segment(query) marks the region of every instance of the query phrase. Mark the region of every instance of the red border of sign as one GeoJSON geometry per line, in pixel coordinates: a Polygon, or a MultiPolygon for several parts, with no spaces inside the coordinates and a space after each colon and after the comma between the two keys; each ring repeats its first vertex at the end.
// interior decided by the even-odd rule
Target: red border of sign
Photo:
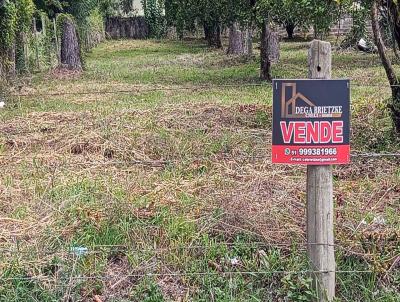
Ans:
{"type": "Polygon", "coordinates": [[[272,163],[277,164],[310,165],[341,165],[350,163],[350,145],[349,136],[350,132],[349,128],[350,122],[350,88],[348,79],[329,80],[315,79],[279,79],[273,81],[273,126],[272,153],[271,155],[272,163]],[[290,122],[327,121],[331,122],[333,120],[342,120],[344,123],[344,131],[347,136],[343,139],[343,143],[329,142],[320,144],[316,143],[305,144],[304,142],[298,145],[292,141],[286,144],[282,137],[282,133],[278,130],[279,128],[278,122],[290,122]],[[284,84],[290,84],[293,93],[295,93],[293,97],[300,98],[305,102],[310,102],[314,106],[330,106],[333,104],[343,106],[343,117],[320,117],[311,119],[307,117],[291,116],[288,113],[282,114],[283,98],[281,90],[284,84]],[[322,85],[318,85],[320,81],[322,85]]]}
{"type": "Polygon", "coordinates": [[[289,145],[272,145],[272,162],[280,164],[289,164],[312,165],[319,165],[342,164],[346,164],[350,163],[350,145],[303,145],[299,146],[289,145]],[[332,149],[332,148],[336,149],[337,153],[336,155],[311,155],[303,156],[299,155],[299,149],[332,149]],[[289,150],[291,154],[287,155],[286,150],[289,150]],[[295,152],[297,155],[291,155],[295,152]]]}

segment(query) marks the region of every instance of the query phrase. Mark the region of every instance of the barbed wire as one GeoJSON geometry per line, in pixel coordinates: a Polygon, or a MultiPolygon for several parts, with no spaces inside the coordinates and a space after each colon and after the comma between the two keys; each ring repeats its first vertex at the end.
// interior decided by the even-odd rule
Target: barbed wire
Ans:
{"type": "MultiPolygon", "coordinates": [[[[377,273],[372,270],[276,270],[244,271],[228,271],[223,270],[219,271],[182,272],[160,273],[141,273],[125,274],[109,276],[100,275],[94,276],[72,276],[72,273],[68,278],[68,282],[75,281],[100,280],[104,281],[108,280],[133,278],[152,277],[178,277],[197,276],[220,275],[265,275],[288,274],[316,274],[333,273],[342,274],[361,273],[365,274],[370,273],[377,273]]],[[[338,244],[314,243],[301,243],[297,242],[293,243],[277,243],[255,242],[237,242],[214,242],[232,248],[251,247],[261,246],[270,248],[287,247],[293,247],[315,245],[319,245],[333,247],[343,247],[338,244]]],[[[78,252],[72,248],[64,251],[67,255],[72,255],[75,263],[80,258],[87,256],[104,252],[114,253],[129,252],[133,252],[125,245],[97,245],[89,247],[85,252],[80,251],[78,252]],[[108,249],[119,248],[115,250],[103,251],[104,248],[108,249]],[[97,251],[94,249],[100,249],[97,251]]],[[[161,248],[147,248],[137,247],[136,251],[144,252],[161,252],[179,250],[212,249],[216,247],[210,245],[195,245],[191,246],[185,246],[161,248]]],[[[11,281],[49,281],[48,277],[44,276],[26,276],[22,277],[0,277],[0,280],[4,282],[11,281]]],[[[24,251],[24,252],[38,256],[32,251],[24,251]]],[[[50,254],[60,256],[60,252],[56,253],[50,254]]],[[[12,251],[19,254],[22,251],[12,251]]],[[[3,248],[3,253],[6,252],[3,248]]]]}
{"type": "Polygon", "coordinates": [[[106,94],[131,93],[138,92],[164,91],[185,90],[213,89],[224,88],[232,88],[239,89],[243,87],[270,87],[273,85],[270,83],[256,83],[252,84],[248,83],[246,84],[233,84],[211,85],[182,86],[166,87],[149,87],[142,85],[131,85],[131,89],[106,90],[100,91],[91,91],[61,92],[49,93],[13,94],[9,96],[16,97],[24,97],[47,96],[52,96],[75,95],[83,95],[106,94]]]}
{"type": "MultiPolygon", "coordinates": [[[[24,250],[19,248],[15,249],[0,249],[0,252],[14,254],[38,254],[51,255],[55,254],[60,255],[72,255],[80,253],[78,248],[84,248],[82,255],[84,256],[92,254],[96,254],[106,252],[112,253],[113,252],[132,252],[136,251],[145,252],[161,252],[183,250],[205,250],[215,248],[211,245],[193,245],[183,246],[161,247],[146,248],[146,247],[123,245],[93,245],[95,246],[79,247],[73,247],[56,250],[47,250],[43,253],[40,253],[39,250],[24,250]]],[[[228,242],[215,242],[219,247],[238,248],[245,246],[249,248],[262,248],[260,247],[269,248],[293,248],[313,246],[320,246],[333,247],[349,251],[349,248],[340,244],[318,243],[297,242],[289,243],[277,243],[255,242],[236,243],[228,242]]]]}
{"type": "MultiPolygon", "coordinates": [[[[153,91],[172,90],[192,90],[205,89],[228,88],[255,87],[268,87],[272,85],[271,83],[251,83],[241,84],[208,85],[187,86],[165,87],[148,87],[141,85],[135,85],[131,88],[146,88],[142,90],[125,89],[110,91],[95,91],[73,92],[40,93],[28,94],[13,94],[10,96],[19,97],[49,96],[76,95],[105,94],[126,93],[153,91]]],[[[351,158],[368,158],[391,157],[400,157],[400,153],[352,153],[351,158]]],[[[128,162],[122,162],[119,164],[124,164],[153,165],[154,163],[163,165],[180,161],[178,160],[150,161],[135,160],[128,162]]],[[[353,83],[352,86],[371,87],[383,87],[382,85],[365,85],[357,83],[353,83]]],[[[250,156],[246,157],[241,156],[241,158],[262,159],[268,157],[260,156],[250,156]]],[[[108,163],[99,163],[103,165],[118,164],[116,161],[108,163]]],[[[395,87],[400,85],[389,85],[384,87],[395,87]]],[[[192,160],[201,160],[199,157],[192,160]]]]}
{"type": "MultiPolygon", "coordinates": [[[[163,87],[150,87],[142,85],[131,85],[131,89],[104,90],[100,91],[96,90],[90,91],[64,91],[51,93],[49,92],[45,93],[41,92],[37,93],[13,93],[9,95],[12,97],[19,97],[23,98],[28,97],[44,97],[48,96],[81,95],[111,94],[117,94],[136,93],[158,91],[167,91],[190,90],[195,90],[206,89],[211,90],[221,88],[233,88],[237,89],[253,87],[271,87],[273,83],[238,83],[234,84],[208,85],[183,86],[163,87]]],[[[400,85],[374,85],[355,83],[351,83],[351,87],[360,87],[383,88],[400,87],[400,85]]]]}
{"type": "MultiPolygon", "coordinates": [[[[66,168],[89,169],[109,168],[121,166],[126,167],[139,166],[153,168],[164,168],[170,166],[186,165],[197,162],[200,163],[204,162],[217,161],[223,162],[224,161],[230,161],[238,164],[243,163],[247,163],[251,164],[260,163],[272,164],[271,156],[231,156],[198,157],[182,159],[162,160],[132,160],[120,161],[116,160],[102,161],[72,162],[52,162],[44,165],[53,172],[59,172],[66,168]]],[[[386,159],[389,161],[393,161],[397,162],[400,158],[400,153],[382,154],[367,153],[365,154],[352,154],[351,158],[356,161],[361,160],[368,160],[373,161],[382,159],[386,159]]],[[[339,165],[338,167],[352,166],[352,161],[348,165],[339,165]]],[[[32,161],[39,160],[42,158],[33,158],[32,161]]],[[[292,177],[298,178],[297,174],[292,177]]],[[[9,160],[14,157],[10,157],[6,159],[9,160]]],[[[290,178],[290,175],[285,176],[290,178]]]]}
{"type": "Polygon", "coordinates": [[[359,157],[364,158],[368,158],[368,157],[372,158],[377,157],[400,157],[400,153],[377,153],[369,152],[367,153],[351,153],[351,157],[355,158],[359,157]]]}
{"type": "MultiPolygon", "coordinates": [[[[217,272],[213,271],[203,272],[181,272],[159,273],[147,273],[125,274],[109,276],[100,275],[98,276],[73,276],[69,278],[70,281],[105,280],[113,280],[117,277],[120,279],[136,278],[153,277],[176,277],[199,276],[233,275],[258,275],[281,274],[326,274],[330,273],[343,274],[351,274],[355,273],[362,274],[367,274],[376,273],[376,271],[370,270],[296,270],[270,270],[268,271],[225,271],[217,272]]],[[[48,280],[48,278],[44,276],[33,276],[31,277],[0,277],[0,281],[1,280],[5,282],[10,281],[40,281],[40,279],[48,280]]]]}
{"type": "MultiPolygon", "coordinates": [[[[18,97],[25,98],[42,96],[43,97],[71,95],[124,94],[139,93],[157,91],[191,90],[229,88],[233,88],[237,89],[249,87],[270,87],[272,83],[264,83],[244,84],[238,83],[236,84],[212,85],[180,86],[178,87],[148,87],[141,85],[131,86],[131,89],[127,89],[95,91],[68,92],[17,94],[11,94],[11,97],[18,97]]],[[[118,275],[118,278],[163,277],[222,275],[231,275],[235,274],[248,275],[283,274],[308,274],[313,273],[317,274],[334,272],[338,274],[355,273],[375,273],[371,270],[343,270],[327,271],[305,270],[271,270],[269,271],[233,271],[211,272],[182,272],[160,273],[141,273],[118,275]]],[[[118,161],[113,160],[106,162],[73,163],[73,165],[85,165],[89,164],[102,165],[127,164],[134,165],[165,165],[173,163],[180,163],[185,160],[210,160],[210,157],[166,160],[140,160],[118,161]]],[[[307,247],[313,245],[319,245],[323,246],[334,247],[348,251],[348,248],[338,244],[314,243],[276,243],[270,244],[259,242],[251,242],[245,244],[269,247],[291,247],[296,246],[307,247]]],[[[108,252],[120,252],[133,251],[131,247],[120,245],[99,246],[88,247],[88,251],[84,252],[85,255],[107,252],[101,249],[116,249],[108,252]]],[[[212,246],[196,245],[191,246],[159,248],[152,248],[146,249],[138,246],[137,251],[146,252],[163,252],[171,250],[191,250],[212,248],[212,246]]],[[[400,153],[358,153],[351,153],[351,158],[378,158],[391,157],[396,158],[400,157],[400,153]]],[[[116,276],[75,276],[71,275],[68,281],[103,280],[115,279],[116,276]]],[[[36,276],[30,277],[0,277],[1,281],[28,281],[46,279],[46,277],[36,276]]],[[[255,159],[267,160],[271,157],[262,155],[244,156],[240,155],[238,160],[255,159]]],[[[383,88],[400,87],[400,85],[367,85],[352,83],[351,86],[362,87],[378,87],[383,88]]],[[[74,250],[68,249],[63,250],[47,251],[50,255],[57,254],[67,254],[76,256],[74,250]]],[[[11,253],[15,254],[30,253],[35,253],[31,250],[27,251],[7,249],[2,249],[2,253],[11,253]]],[[[216,156],[220,159],[235,159],[235,155],[229,156],[216,156]]],[[[224,243],[218,242],[218,244],[231,247],[235,247],[236,243],[224,243]]],[[[237,243],[238,247],[244,243],[237,243]]]]}
{"type": "MultiPolygon", "coordinates": [[[[346,252],[358,254],[339,244],[315,243],[300,242],[284,243],[272,243],[256,241],[250,242],[211,242],[210,245],[194,245],[167,247],[149,248],[136,246],[133,250],[132,246],[124,245],[94,245],[87,247],[71,247],[57,252],[53,251],[48,255],[59,256],[63,254],[72,256],[75,264],[78,259],[87,256],[105,253],[128,253],[134,251],[143,253],[150,252],[155,252],[164,253],[167,251],[186,250],[195,250],[199,249],[210,250],[214,248],[228,247],[232,249],[245,247],[258,249],[257,254],[260,258],[267,254],[260,253],[263,251],[260,247],[264,247],[269,249],[286,247],[297,248],[300,246],[323,246],[343,248],[346,252]],[[218,246],[213,246],[213,244],[218,244],[218,246]]],[[[216,271],[157,273],[138,273],[107,276],[102,275],[92,276],[73,276],[71,273],[68,278],[69,285],[74,281],[101,280],[105,281],[108,280],[147,277],[174,277],[220,275],[232,275],[236,274],[247,275],[255,275],[298,274],[316,274],[331,273],[342,274],[361,273],[365,274],[370,273],[377,273],[377,271],[371,270],[281,270],[239,271],[226,271],[221,268],[216,271]]],[[[12,281],[49,281],[48,277],[43,276],[5,277],[0,277],[3,282],[12,281]]],[[[29,254],[35,256],[44,256],[34,251],[10,250],[3,249],[3,254],[9,252],[16,254],[29,254]]],[[[381,271],[379,273],[387,273],[391,270],[381,271]]],[[[232,250],[228,250],[227,253],[232,253],[232,250]]],[[[400,255],[396,255],[393,259],[399,257],[400,255]]]]}
{"type": "MultiPolygon", "coordinates": [[[[271,156],[259,155],[210,155],[212,156],[197,157],[178,159],[154,160],[118,160],[98,161],[74,162],[48,163],[48,168],[53,169],[71,167],[80,167],[92,166],[92,168],[118,165],[133,166],[166,167],[164,166],[198,162],[203,162],[215,160],[221,161],[226,160],[234,160],[237,162],[241,162],[245,161],[249,162],[266,161],[271,161],[271,156]]],[[[396,160],[400,158],[400,153],[355,153],[351,154],[351,158],[359,160],[364,160],[366,159],[375,160],[383,158],[392,158],[396,160]]],[[[11,156],[6,159],[9,160],[16,157],[11,156]]],[[[32,158],[32,160],[41,160],[41,158],[32,158]]]]}
{"type": "MultiPolygon", "coordinates": [[[[252,242],[223,242],[215,242],[209,245],[193,245],[189,244],[184,246],[156,247],[149,247],[126,245],[100,245],[78,246],[52,250],[26,249],[21,249],[18,245],[16,249],[7,248],[0,249],[4,257],[12,256],[14,257],[19,256],[30,255],[34,257],[44,257],[51,256],[64,257],[65,262],[70,256],[74,257],[83,258],[87,256],[111,254],[121,254],[126,255],[137,252],[143,253],[147,253],[155,257],[162,255],[167,252],[188,252],[199,251],[206,252],[215,248],[228,248],[227,253],[231,253],[238,249],[245,248],[258,250],[256,251],[261,257],[263,252],[274,249],[295,249],[302,252],[307,251],[309,246],[316,246],[331,247],[351,255],[366,257],[372,257],[374,254],[364,249],[370,245],[345,246],[341,244],[295,242],[287,243],[265,242],[254,241],[252,242]],[[354,250],[357,248],[363,249],[364,252],[354,250]]],[[[400,258],[399,254],[390,259],[395,259],[394,264],[400,258]]]]}

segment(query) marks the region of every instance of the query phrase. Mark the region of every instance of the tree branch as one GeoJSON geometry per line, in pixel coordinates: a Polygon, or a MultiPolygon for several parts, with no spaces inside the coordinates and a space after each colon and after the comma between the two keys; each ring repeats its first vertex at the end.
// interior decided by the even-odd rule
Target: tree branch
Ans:
{"type": "Polygon", "coordinates": [[[378,15],[378,0],[373,0],[371,11],[371,15],[372,27],[375,43],[378,49],[379,54],[383,65],[385,69],[390,85],[398,85],[398,80],[396,76],[395,71],[389,58],[386,52],[385,47],[379,26],[378,15]]]}

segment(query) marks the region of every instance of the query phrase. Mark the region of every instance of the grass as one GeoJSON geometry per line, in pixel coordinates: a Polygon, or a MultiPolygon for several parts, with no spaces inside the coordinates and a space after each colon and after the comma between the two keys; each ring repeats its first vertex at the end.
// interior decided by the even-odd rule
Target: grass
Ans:
{"type": "MultiPolygon", "coordinates": [[[[0,114],[0,162],[3,172],[0,177],[0,301],[92,301],[96,295],[103,301],[312,301],[315,295],[307,271],[309,267],[304,247],[305,229],[305,171],[303,167],[274,166],[270,163],[272,90],[269,84],[248,87],[243,84],[258,84],[258,58],[247,60],[226,56],[223,52],[206,48],[202,41],[143,41],[110,41],[99,45],[86,59],[86,71],[80,75],[55,73],[33,75],[22,80],[13,91],[30,95],[10,100],[0,114]],[[123,90],[131,92],[104,93],[123,90]]],[[[352,165],[334,168],[337,254],[337,301],[399,301],[400,272],[395,260],[399,257],[400,161],[394,158],[354,158],[352,165]]],[[[334,52],[333,77],[349,77],[352,81],[352,147],[354,152],[399,152],[399,141],[392,133],[390,120],[385,104],[390,95],[383,70],[376,55],[353,52],[334,52]]],[[[274,68],[274,76],[282,78],[306,78],[307,44],[302,42],[286,43],[282,44],[281,60],[274,68]]]]}

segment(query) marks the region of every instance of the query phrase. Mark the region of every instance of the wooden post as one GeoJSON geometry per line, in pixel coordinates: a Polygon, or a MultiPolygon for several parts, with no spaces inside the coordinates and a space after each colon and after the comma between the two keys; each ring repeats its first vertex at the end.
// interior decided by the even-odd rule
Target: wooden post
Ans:
{"type": "Polygon", "coordinates": [[[35,42],[35,56],[36,62],[35,66],[37,70],[40,70],[39,52],[38,45],[38,36],[36,23],[36,19],[34,16],[32,21],[33,23],[33,31],[35,42]]]}
{"type": "Polygon", "coordinates": [[[47,37],[47,26],[46,17],[44,16],[47,16],[43,13],[41,13],[41,18],[42,28],[42,32],[43,36],[47,37]]]}
{"type": "Polygon", "coordinates": [[[54,34],[56,50],[57,62],[59,66],[61,63],[60,57],[60,53],[58,37],[57,31],[56,18],[53,18],[53,24],[54,34]]]}
{"type": "MultiPolygon", "coordinates": [[[[328,165],[324,166],[308,166],[307,171],[307,233],[308,253],[313,271],[319,271],[313,275],[314,283],[317,291],[318,297],[317,301],[324,302],[329,301],[333,301],[335,294],[335,259],[334,255],[333,198],[333,187],[332,166],[328,165]]],[[[308,56],[309,72],[309,78],[316,79],[331,79],[331,47],[330,43],[317,40],[311,42],[308,56]]]]}

